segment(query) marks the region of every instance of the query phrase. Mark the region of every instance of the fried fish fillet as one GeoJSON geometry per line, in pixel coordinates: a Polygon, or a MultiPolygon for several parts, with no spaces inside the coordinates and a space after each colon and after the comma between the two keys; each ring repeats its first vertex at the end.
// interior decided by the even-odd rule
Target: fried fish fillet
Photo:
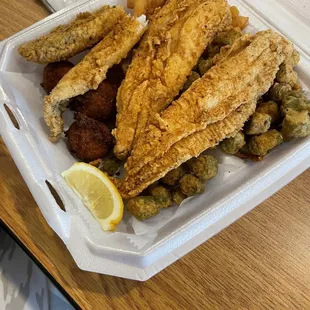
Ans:
{"type": "MultiPolygon", "coordinates": [[[[227,123],[240,107],[257,101],[261,96],[267,92],[272,85],[281,64],[294,53],[293,45],[277,33],[267,30],[253,35],[246,35],[237,40],[229,49],[224,49],[223,53],[217,58],[217,64],[206,73],[201,79],[196,81],[185,93],[166,110],[152,122],[144,136],[138,141],[126,165],[126,176],[122,188],[122,195],[126,197],[138,195],[147,186],[187,160],[199,152],[188,152],[187,144],[189,140],[191,145],[202,151],[218,143],[240,127],[230,130],[227,123]],[[207,131],[207,139],[204,134],[207,131]]],[[[245,114],[244,123],[249,115],[245,114]]]]}
{"type": "Polygon", "coordinates": [[[118,6],[116,7],[104,6],[94,13],[87,12],[78,14],[75,20],[68,24],[59,26],[50,33],[30,42],[27,42],[20,46],[18,50],[21,56],[23,56],[26,60],[39,63],[48,63],[57,62],[62,60],[66,60],[84,50],[91,47],[100,41],[103,37],[109,33],[121,18],[125,16],[125,13],[122,7],[118,6]]]}
{"type": "Polygon", "coordinates": [[[153,183],[157,180],[163,177],[171,170],[178,167],[191,158],[199,156],[204,150],[215,146],[224,139],[232,136],[242,128],[244,124],[250,117],[254,113],[256,105],[256,100],[242,105],[223,120],[219,121],[208,126],[204,129],[193,134],[177,142],[163,155],[143,166],[137,175],[127,175],[125,181],[119,188],[122,197],[126,199],[137,196],[140,193],[149,185],[153,183]]]}
{"type": "Polygon", "coordinates": [[[167,107],[182,88],[188,76],[205,48],[213,39],[216,35],[231,23],[231,15],[226,0],[171,0],[154,15],[149,28],[135,54],[132,63],[118,92],[117,101],[117,127],[113,134],[116,138],[115,155],[121,159],[126,158],[129,154],[134,144],[145,129],[149,121],[154,115],[167,107]]]}
{"type": "Polygon", "coordinates": [[[174,143],[195,132],[203,129],[209,124],[214,123],[223,119],[242,104],[257,99],[269,90],[272,85],[280,66],[294,51],[293,45],[280,35],[270,30],[260,32],[255,35],[245,35],[239,39],[227,50],[218,57],[217,62],[202,78],[194,82],[190,88],[176,101],[160,115],[156,115],[152,123],[133,149],[132,154],[126,165],[127,173],[136,173],[143,166],[155,158],[164,154],[174,143]]]}
{"type": "Polygon", "coordinates": [[[102,81],[106,78],[106,74],[109,68],[118,63],[125,58],[134,45],[139,41],[146,28],[145,16],[136,19],[127,15],[125,15],[108,35],[100,42],[85,56],[81,62],[70,70],[59,82],[49,95],[44,98],[43,108],[45,121],[50,130],[50,139],[53,143],[58,140],[63,130],[63,122],[62,115],[68,103],[69,99],[85,93],[91,89],[96,89],[102,81]]]}

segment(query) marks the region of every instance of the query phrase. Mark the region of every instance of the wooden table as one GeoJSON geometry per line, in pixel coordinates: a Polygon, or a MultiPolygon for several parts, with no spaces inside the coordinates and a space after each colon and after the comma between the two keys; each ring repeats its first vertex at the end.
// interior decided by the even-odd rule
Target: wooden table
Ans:
{"type": "MultiPolygon", "coordinates": [[[[231,226],[150,280],[144,283],[91,273],[85,272],[78,269],[63,243],[47,225],[1,139],[0,144],[0,219],[7,228],[28,251],[65,293],[82,309],[256,309],[260,308],[281,309],[310,309],[310,193],[309,189],[310,169],[286,187],[231,226]]],[[[38,0],[0,0],[0,39],[4,39],[31,24],[45,17],[48,13],[38,0]]]]}

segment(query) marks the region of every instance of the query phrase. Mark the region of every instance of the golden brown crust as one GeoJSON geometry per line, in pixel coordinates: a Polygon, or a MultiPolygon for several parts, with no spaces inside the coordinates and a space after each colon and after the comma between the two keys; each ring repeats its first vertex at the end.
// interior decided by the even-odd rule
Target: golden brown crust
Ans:
{"type": "Polygon", "coordinates": [[[164,155],[174,143],[197,131],[204,129],[207,125],[222,120],[233,111],[245,102],[256,100],[265,93],[272,85],[280,65],[293,51],[293,45],[275,32],[269,30],[258,33],[254,36],[246,35],[235,42],[229,50],[224,51],[217,60],[217,64],[208,71],[201,79],[194,82],[191,87],[160,116],[158,115],[135,146],[126,165],[127,173],[137,173],[142,167],[155,158],[164,155]]]}
{"type": "Polygon", "coordinates": [[[59,26],[50,33],[39,38],[39,39],[25,43],[19,47],[18,51],[26,60],[39,63],[48,63],[57,62],[62,60],[66,60],[84,50],[93,46],[109,33],[120,19],[126,15],[122,7],[118,6],[113,8],[108,6],[104,6],[94,13],[85,12],[78,15],[75,20],[68,24],[59,26]]]}
{"type": "Polygon", "coordinates": [[[106,74],[109,68],[118,63],[124,58],[141,37],[145,29],[145,25],[142,25],[139,20],[126,15],[105,38],[94,47],[84,58],[81,62],[72,69],[64,76],[53,90],[50,95],[45,97],[43,106],[44,112],[44,118],[46,123],[50,129],[50,140],[54,142],[58,140],[63,130],[63,123],[62,114],[68,103],[68,99],[81,95],[92,89],[97,89],[98,85],[106,78],[106,74]]]}
{"type": "Polygon", "coordinates": [[[169,0],[166,5],[155,14],[148,30],[134,56],[132,63],[118,92],[117,103],[118,114],[117,119],[117,128],[114,132],[117,142],[114,153],[120,158],[126,158],[133,145],[137,140],[154,114],[163,110],[179,92],[204,49],[212,40],[216,34],[231,23],[231,16],[226,0],[169,0]]]}
{"type": "Polygon", "coordinates": [[[127,175],[125,180],[120,189],[123,198],[128,198],[136,196],[141,192],[149,185],[166,175],[171,170],[176,168],[191,158],[196,157],[206,149],[216,146],[221,141],[234,135],[236,131],[242,130],[243,125],[255,111],[256,101],[252,101],[244,104],[224,119],[208,126],[204,129],[193,134],[177,142],[162,156],[156,158],[145,165],[142,168],[137,174],[131,174],[131,170],[127,175]]]}

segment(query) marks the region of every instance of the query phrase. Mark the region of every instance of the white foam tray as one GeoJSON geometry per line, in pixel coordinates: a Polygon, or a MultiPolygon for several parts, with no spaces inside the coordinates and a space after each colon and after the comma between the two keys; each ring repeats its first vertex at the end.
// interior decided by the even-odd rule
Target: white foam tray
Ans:
{"type": "MultiPolygon", "coordinates": [[[[26,74],[34,71],[33,64],[28,64],[17,54],[17,48],[22,42],[30,40],[49,31],[57,25],[67,22],[79,12],[88,10],[92,11],[104,4],[113,4],[126,1],[116,1],[92,0],[66,8],[33,25],[1,43],[0,68],[0,132],[14,160],[47,222],[63,241],[79,267],[84,270],[144,281],[148,279],[235,221],[285,185],[310,166],[310,138],[300,140],[284,144],[276,150],[261,163],[248,163],[222,185],[214,188],[205,195],[195,198],[195,208],[185,207],[180,217],[160,229],[155,240],[140,249],[130,242],[126,235],[121,233],[111,234],[99,232],[97,224],[87,212],[85,216],[85,208],[61,178],[60,173],[71,166],[75,160],[66,149],[64,140],[56,144],[50,143],[47,138],[47,129],[44,125],[41,106],[26,99],[32,94],[37,94],[39,103],[44,95],[38,83],[41,79],[42,67],[36,67],[36,81],[29,81],[15,93],[8,82],[3,82],[2,77],[8,74],[14,79],[14,74],[26,74]],[[66,213],[58,207],[46,184],[46,180],[50,182],[59,194],[66,208],[66,213]],[[12,110],[19,123],[20,131],[14,127],[4,107],[4,103],[12,110]]],[[[251,27],[257,30],[272,28],[283,33],[294,42],[301,53],[301,61],[297,68],[301,81],[307,90],[310,86],[310,46],[307,38],[309,31],[307,24],[299,21],[298,14],[288,6],[279,4],[276,0],[263,1],[257,0],[244,1],[230,0],[230,4],[237,5],[243,15],[250,16],[251,27]]]]}

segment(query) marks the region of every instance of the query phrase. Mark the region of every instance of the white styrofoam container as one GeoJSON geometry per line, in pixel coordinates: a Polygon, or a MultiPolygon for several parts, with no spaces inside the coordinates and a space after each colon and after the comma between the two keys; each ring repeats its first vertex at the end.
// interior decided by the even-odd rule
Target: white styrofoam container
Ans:
{"type": "MultiPolygon", "coordinates": [[[[144,281],[151,277],[235,221],[296,177],[310,166],[310,137],[284,144],[276,150],[261,163],[248,163],[222,185],[214,187],[206,194],[195,198],[195,208],[185,207],[178,217],[160,229],[155,239],[140,249],[133,244],[125,233],[106,233],[99,230],[97,224],[86,209],[60,177],[60,173],[71,166],[75,160],[66,149],[64,140],[54,145],[47,140],[47,129],[43,123],[41,106],[37,103],[42,101],[43,94],[40,89],[39,83],[43,67],[27,63],[17,54],[17,47],[23,42],[33,39],[59,25],[67,22],[81,11],[91,11],[105,4],[125,3],[127,1],[107,0],[91,0],[65,8],[11,37],[0,44],[0,132],[13,158],[47,222],[63,241],[79,267],[84,270],[144,281]],[[65,205],[66,212],[62,211],[56,203],[45,182],[50,182],[58,193],[65,205]],[[27,77],[30,72],[32,79],[15,89],[12,85],[19,76],[27,77]],[[19,130],[14,127],[3,105],[8,106],[14,114],[20,126],[19,130]],[[34,95],[38,100],[32,100],[34,95]]],[[[237,5],[243,15],[250,17],[250,25],[257,30],[272,28],[281,32],[294,42],[301,55],[301,61],[297,68],[302,84],[306,90],[310,88],[310,43],[307,39],[310,28],[305,22],[310,14],[291,9],[292,1],[264,0],[229,0],[230,5],[237,5]]]]}

